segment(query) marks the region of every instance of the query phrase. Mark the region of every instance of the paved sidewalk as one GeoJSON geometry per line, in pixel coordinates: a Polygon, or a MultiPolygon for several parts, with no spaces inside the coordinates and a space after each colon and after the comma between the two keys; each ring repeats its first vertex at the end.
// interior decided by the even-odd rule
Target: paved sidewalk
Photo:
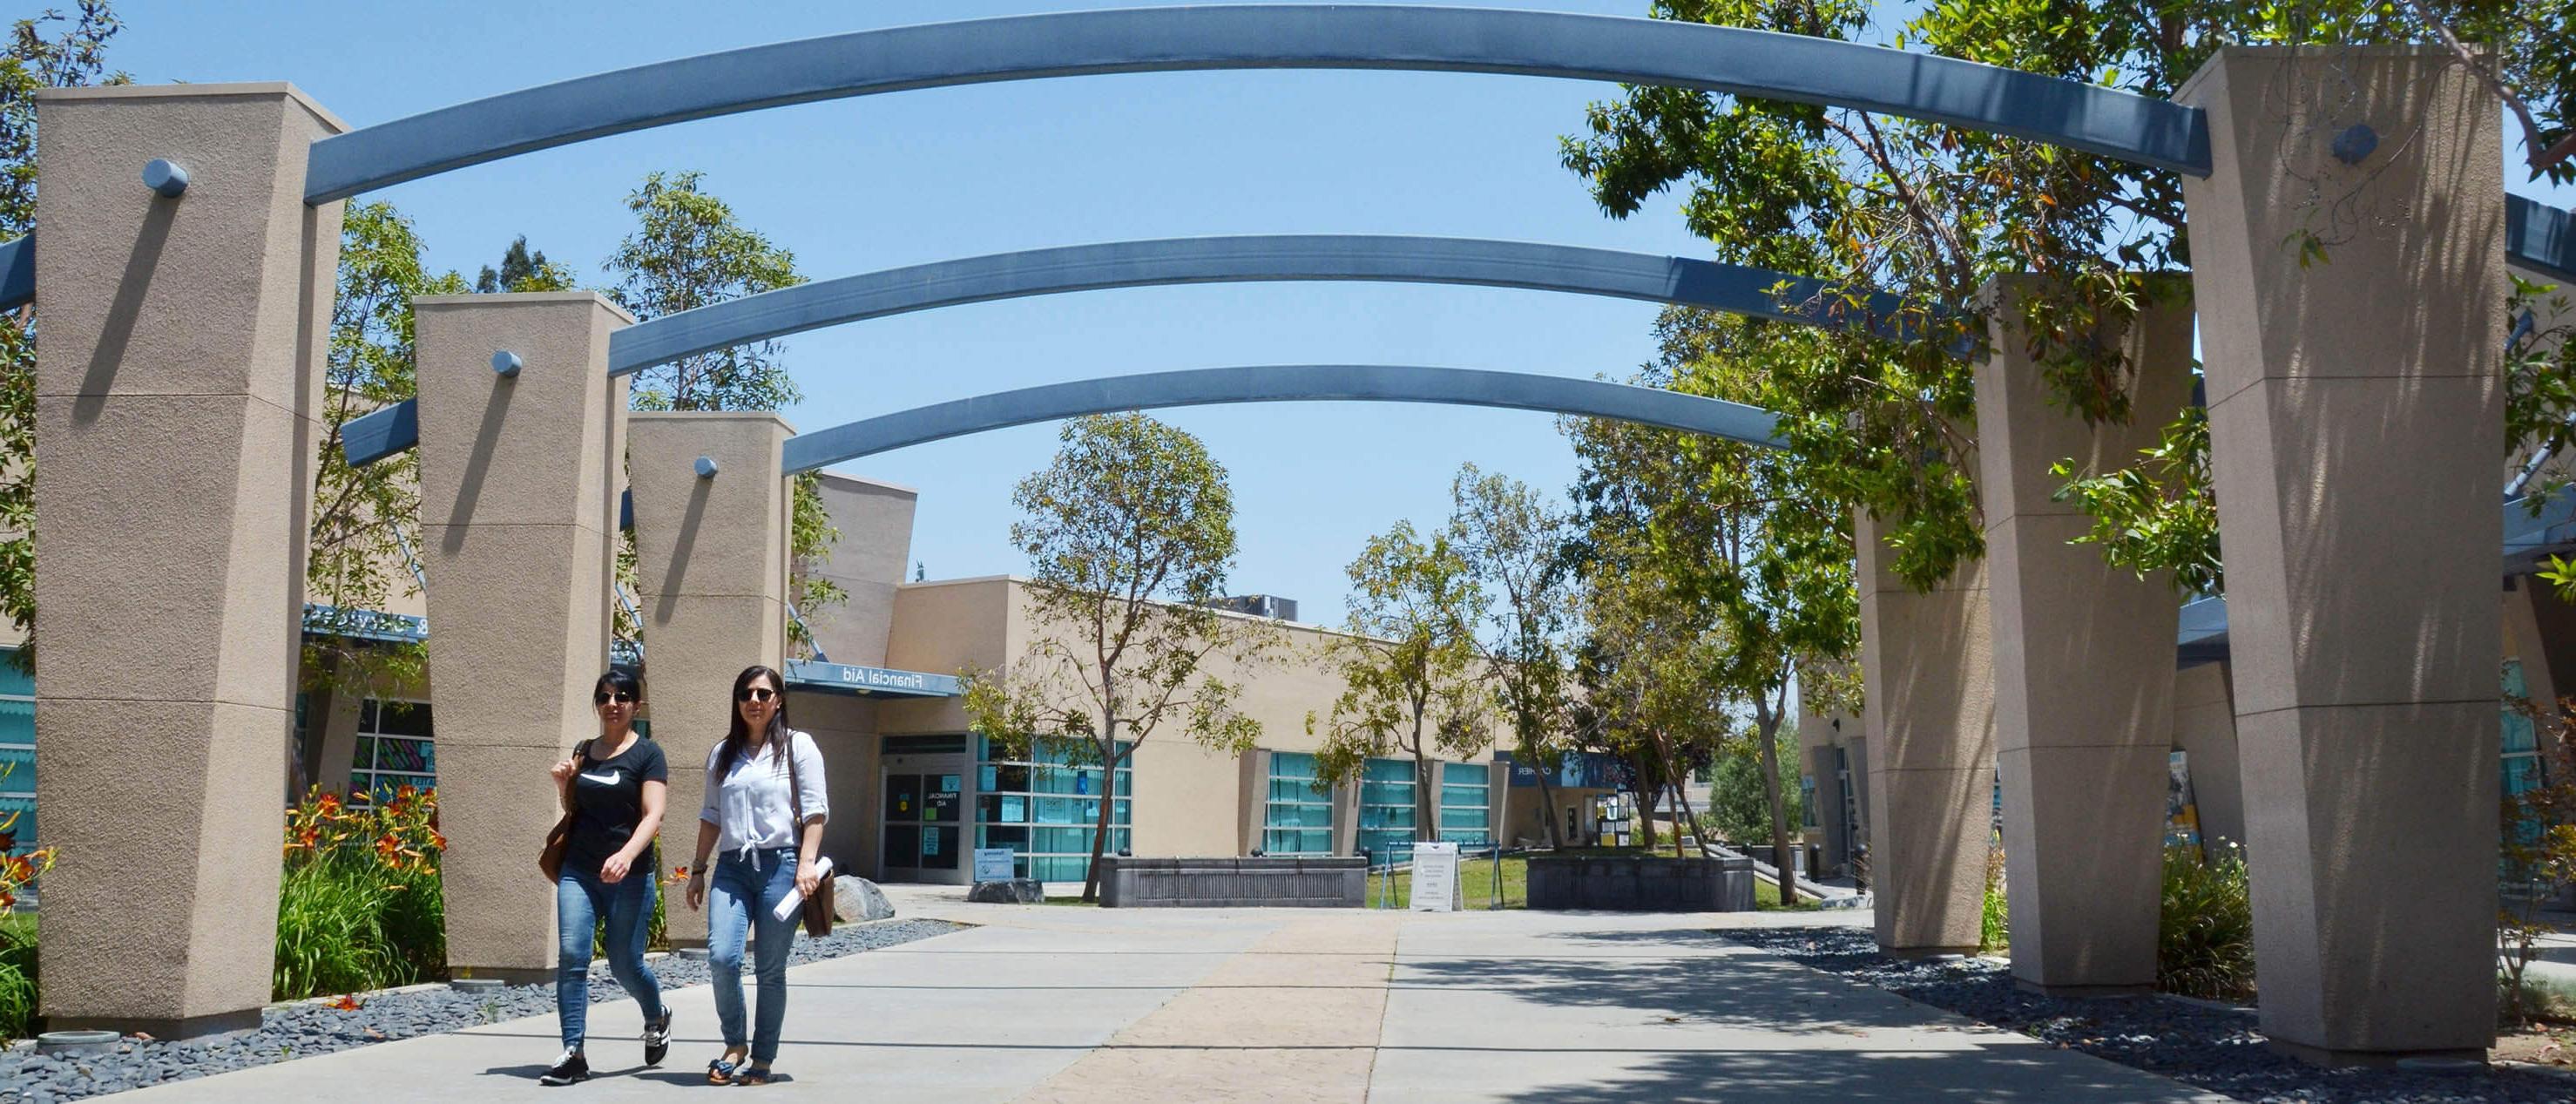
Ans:
{"type": "MultiPolygon", "coordinates": [[[[1712,937],[1706,929],[1729,923],[1782,923],[1784,916],[1624,916],[1514,912],[1445,915],[1313,910],[1128,910],[963,904],[951,890],[897,888],[902,913],[976,923],[973,930],[793,969],[788,1034],[777,1066],[785,1079],[759,1093],[774,1100],[1069,1101],[1200,1100],[1678,1102],[1713,1100],[2157,1102],[2218,1100],[2167,1080],[2004,1033],[1712,937]]],[[[709,989],[674,992],[676,1042],[664,1069],[637,1069],[636,1011],[620,1002],[594,1008],[596,1081],[568,1089],[540,1089],[532,1080],[557,1049],[552,1016],[365,1048],[123,1094],[116,1100],[234,1102],[357,1096],[371,1104],[457,1100],[683,1100],[703,1091],[701,1068],[718,1051],[709,989]]]]}

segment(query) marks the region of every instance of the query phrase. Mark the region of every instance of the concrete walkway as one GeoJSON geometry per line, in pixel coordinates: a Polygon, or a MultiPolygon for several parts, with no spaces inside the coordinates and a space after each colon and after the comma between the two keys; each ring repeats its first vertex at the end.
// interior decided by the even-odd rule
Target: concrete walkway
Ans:
{"type": "MultiPolygon", "coordinates": [[[[966,932],[794,969],[786,1040],[767,1097],[783,1100],[1074,1101],[1200,1100],[1677,1102],[1715,1100],[2156,1102],[2222,1100],[2138,1071],[1992,1029],[1715,938],[1706,929],[1729,923],[1780,923],[1781,916],[1625,916],[1515,912],[1446,915],[1304,910],[1099,910],[1064,906],[966,906],[949,889],[897,889],[904,915],[945,917],[979,925],[966,932]]],[[[706,1091],[700,1070],[719,1049],[708,988],[674,992],[675,1044],[664,1069],[636,1069],[638,1019],[631,1003],[600,1005],[593,1012],[595,1081],[568,1089],[540,1089],[533,1080],[557,1050],[551,1015],[327,1055],[122,1095],[130,1101],[255,1102],[330,1096],[368,1101],[683,1100],[706,1091]]]]}

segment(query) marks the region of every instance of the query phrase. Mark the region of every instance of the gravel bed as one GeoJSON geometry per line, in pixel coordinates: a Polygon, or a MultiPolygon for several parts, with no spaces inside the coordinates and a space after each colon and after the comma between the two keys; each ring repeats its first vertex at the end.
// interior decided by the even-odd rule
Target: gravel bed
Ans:
{"type": "Polygon", "coordinates": [[[2243,1100],[2274,1104],[2451,1104],[2455,1102],[2566,1102],[2576,1098],[2576,1078],[2533,1069],[2496,1067],[2481,1073],[2443,1074],[2381,1069],[2321,1069],[2269,1050],[2252,1012],[2164,997],[2071,1000],[2025,993],[2014,986],[2004,965],[1991,959],[1894,959],[1879,952],[1869,930],[1850,928],[1729,929],[1718,934],[1805,965],[1874,985],[1905,997],[2012,1031],[2243,1100]]]}
{"type": "MultiPolygon", "coordinates": [[[[113,1054],[44,1056],[29,1045],[0,1053],[0,1103],[48,1104],[257,1066],[391,1040],[411,1038],[537,1015],[554,1014],[554,986],[548,983],[473,992],[444,988],[377,994],[349,1012],[306,1001],[267,1009],[259,1029],[188,1041],[125,1039],[113,1054]]],[[[842,926],[825,938],[799,935],[790,960],[795,966],[960,931],[960,924],[914,919],[842,926]]],[[[649,961],[665,990],[707,983],[711,971],[703,959],[664,954],[649,961]]],[[[609,975],[604,959],[593,962],[592,1003],[630,999],[609,975]]],[[[550,1045],[529,1051],[529,1062],[550,1061],[556,1049],[550,1045]]]]}

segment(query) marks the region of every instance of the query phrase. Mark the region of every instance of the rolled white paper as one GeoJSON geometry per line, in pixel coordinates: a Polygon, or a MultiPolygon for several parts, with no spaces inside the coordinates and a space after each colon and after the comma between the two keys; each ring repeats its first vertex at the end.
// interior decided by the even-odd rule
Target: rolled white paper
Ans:
{"type": "MultiPolygon", "coordinates": [[[[775,919],[785,920],[796,914],[803,901],[803,893],[792,887],[774,910],[773,915],[775,919]]],[[[830,856],[825,856],[818,859],[816,863],[818,878],[827,879],[831,877],[833,865],[830,856]]]]}

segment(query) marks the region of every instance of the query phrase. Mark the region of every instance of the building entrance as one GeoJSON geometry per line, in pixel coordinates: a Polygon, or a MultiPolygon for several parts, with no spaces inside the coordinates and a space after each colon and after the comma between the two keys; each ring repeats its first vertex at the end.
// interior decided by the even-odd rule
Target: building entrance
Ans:
{"type": "Polygon", "coordinates": [[[880,863],[883,880],[949,883],[965,881],[967,871],[961,856],[965,763],[962,751],[930,754],[887,754],[881,767],[880,863]]]}

